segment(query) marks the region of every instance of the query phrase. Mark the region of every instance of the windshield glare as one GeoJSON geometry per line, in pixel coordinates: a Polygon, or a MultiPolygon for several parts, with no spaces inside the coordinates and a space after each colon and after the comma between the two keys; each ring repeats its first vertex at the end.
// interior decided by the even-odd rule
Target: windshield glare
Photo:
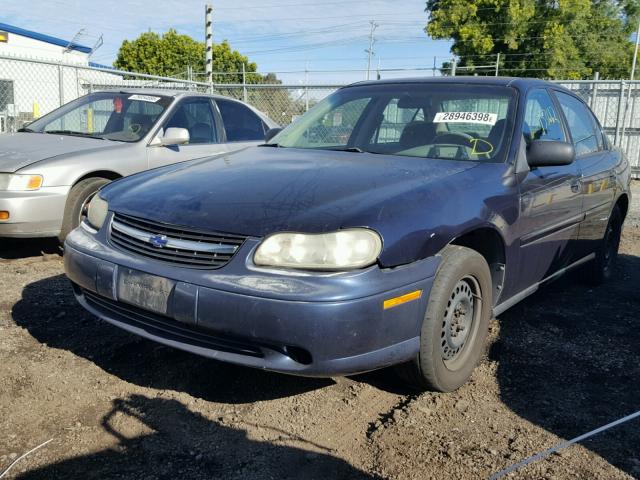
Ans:
{"type": "Polygon", "coordinates": [[[80,136],[128,142],[135,142],[146,136],[164,111],[171,104],[172,98],[165,96],[116,92],[97,92],[82,97],[56,110],[28,125],[27,131],[56,134],[80,136]]]}
{"type": "Polygon", "coordinates": [[[515,92],[509,87],[482,85],[443,84],[386,84],[381,85],[344,88],[326,98],[271,140],[282,147],[309,149],[344,150],[427,158],[480,161],[503,161],[512,126],[515,92]]]}

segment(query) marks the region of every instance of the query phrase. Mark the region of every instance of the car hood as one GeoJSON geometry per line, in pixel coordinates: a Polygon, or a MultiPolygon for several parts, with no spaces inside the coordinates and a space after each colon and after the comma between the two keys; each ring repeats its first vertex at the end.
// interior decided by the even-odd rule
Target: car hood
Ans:
{"type": "Polygon", "coordinates": [[[120,143],[105,140],[64,135],[19,132],[17,133],[0,135],[0,172],[11,173],[40,161],[54,157],[84,151],[90,153],[115,146],[120,143]]]}
{"type": "Polygon", "coordinates": [[[111,210],[164,223],[204,230],[259,236],[278,231],[324,232],[351,226],[365,226],[373,228],[393,220],[398,210],[424,203],[428,196],[429,185],[474,167],[474,162],[449,161],[360,153],[312,150],[253,147],[237,153],[213,159],[200,160],[143,173],[117,181],[106,187],[101,195],[109,202],[111,210]]]}

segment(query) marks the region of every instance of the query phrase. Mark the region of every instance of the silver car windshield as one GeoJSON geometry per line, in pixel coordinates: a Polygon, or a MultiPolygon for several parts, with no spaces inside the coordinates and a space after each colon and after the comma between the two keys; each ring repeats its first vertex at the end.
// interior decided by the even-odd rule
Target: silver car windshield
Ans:
{"type": "Polygon", "coordinates": [[[168,96],[115,92],[97,92],[82,97],[67,104],[28,125],[23,131],[39,133],[79,136],[127,142],[136,142],[145,136],[154,126],[162,114],[171,103],[174,98],[168,96]]]}

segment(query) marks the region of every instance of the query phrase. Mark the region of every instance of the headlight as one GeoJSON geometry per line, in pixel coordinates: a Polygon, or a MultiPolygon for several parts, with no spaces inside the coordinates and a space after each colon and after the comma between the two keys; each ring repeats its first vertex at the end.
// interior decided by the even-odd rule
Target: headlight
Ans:
{"type": "Polygon", "coordinates": [[[382,240],[377,233],[369,229],[357,228],[322,234],[282,233],[273,234],[265,239],[258,248],[254,256],[254,263],[263,266],[285,267],[297,269],[303,269],[332,271],[362,268],[374,264],[382,250],[382,240]]]}
{"type": "Polygon", "coordinates": [[[98,230],[102,227],[105,221],[108,211],[108,203],[99,196],[97,193],[91,200],[88,206],[88,214],[86,220],[90,226],[98,230]]]}
{"type": "Polygon", "coordinates": [[[40,189],[43,183],[43,177],[40,175],[16,174],[0,174],[0,191],[34,191],[40,189]]]}

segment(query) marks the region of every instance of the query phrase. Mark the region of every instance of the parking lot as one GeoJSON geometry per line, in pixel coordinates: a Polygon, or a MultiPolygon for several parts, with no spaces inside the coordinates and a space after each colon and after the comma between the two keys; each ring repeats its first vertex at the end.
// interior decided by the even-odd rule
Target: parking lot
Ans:
{"type": "MultiPolygon", "coordinates": [[[[18,463],[5,478],[222,478],[227,479],[484,478],[533,454],[640,409],[640,293],[640,184],[636,184],[634,205],[625,227],[616,280],[596,289],[583,285],[577,272],[546,287],[492,322],[488,355],[469,383],[454,394],[414,394],[404,389],[387,370],[348,378],[314,379],[290,377],[221,363],[167,348],[123,332],[93,318],[75,303],[55,241],[0,241],[0,365],[0,472],[21,454],[52,438],[51,442],[18,463]]],[[[640,476],[640,431],[637,419],[526,467],[513,476],[520,478],[631,478],[640,476]]]]}

